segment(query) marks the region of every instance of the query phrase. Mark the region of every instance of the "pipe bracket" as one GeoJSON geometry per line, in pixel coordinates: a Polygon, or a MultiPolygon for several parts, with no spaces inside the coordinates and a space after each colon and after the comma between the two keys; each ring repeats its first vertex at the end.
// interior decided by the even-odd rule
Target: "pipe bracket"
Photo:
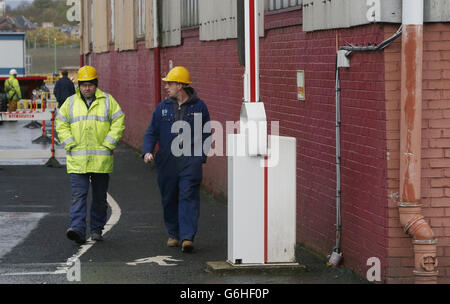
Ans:
{"type": "Polygon", "coordinates": [[[413,270],[413,272],[415,275],[422,276],[437,276],[439,273],[439,271],[423,271],[413,270]]]}
{"type": "Polygon", "coordinates": [[[422,207],[422,204],[421,203],[411,202],[398,202],[397,205],[398,207],[407,208],[418,207],[422,207]]]}
{"type": "Polygon", "coordinates": [[[438,239],[434,239],[432,240],[413,240],[413,244],[426,245],[430,245],[437,244],[438,239]]]}

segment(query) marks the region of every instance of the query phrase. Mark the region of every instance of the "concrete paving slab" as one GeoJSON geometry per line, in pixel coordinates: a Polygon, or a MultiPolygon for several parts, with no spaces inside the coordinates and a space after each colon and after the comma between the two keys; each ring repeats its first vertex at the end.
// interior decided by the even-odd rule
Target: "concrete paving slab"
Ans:
{"type": "Polygon", "coordinates": [[[234,265],[225,261],[211,261],[206,263],[206,271],[208,272],[220,274],[254,273],[254,274],[258,273],[283,274],[290,274],[301,273],[306,271],[306,266],[298,263],[290,263],[268,264],[244,264],[234,265]]]}

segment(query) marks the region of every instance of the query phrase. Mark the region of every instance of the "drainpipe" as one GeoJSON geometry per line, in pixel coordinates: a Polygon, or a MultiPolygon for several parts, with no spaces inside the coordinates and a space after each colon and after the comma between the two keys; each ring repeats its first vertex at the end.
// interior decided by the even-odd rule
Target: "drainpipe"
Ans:
{"type": "Polygon", "coordinates": [[[415,283],[437,283],[437,270],[436,245],[437,241],[430,226],[423,217],[421,207],[421,144],[422,112],[422,72],[423,50],[423,0],[402,0],[402,23],[403,29],[401,63],[401,105],[400,138],[400,200],[398,204],[401,224],[405,232],[411,236],[414,250],[415,262],[415,283]]]}
{"type": "MultiPolygon", "coordinates": [[[[343,67],[348,68],[350,67],[350,56],[355,52],[369,52],[382,51],[387,47],[402,34],[402,27],[400,27],[394,35],[379,44],[364,46],[358,46],[348,45],[339,47],[337,51],[336,60],[335,76],[336,110],[336,244],[329,258],[328,266],[337,266],[342,258],[341,245],[342,224],[341,217],[341,153],[340,136],[341,132],[340,130],[341,126],[340,103],[341,96],[340,77],[340,71],[339,69],[343,67]]],[[[336,36],[336,45],[338,45],[338,36],[336,36]]]]}

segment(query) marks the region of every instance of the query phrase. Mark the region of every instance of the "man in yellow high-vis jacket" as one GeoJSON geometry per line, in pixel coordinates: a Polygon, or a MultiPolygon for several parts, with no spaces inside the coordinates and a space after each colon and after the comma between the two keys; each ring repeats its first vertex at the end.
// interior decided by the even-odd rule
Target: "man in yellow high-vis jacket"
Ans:
{"type": "Polygon", "coordinates": [[[9,75],[10,73],[10,77],[6,80],[5,79],[4,87],[5,91],[8,101],[9,104],[8,109],[9,112],[15,112],[17,109],[17,103],[22,97],[19,82],[16,77],[17,77],[17,72],[15,69],[11,69],[9,75]]]}
{"type": "Polygon", "coordinates": [[[107,217],[107,192],[109,181],[109,175],[113,170],[113,152],[122,136],[125,126],[125,116],[116,100],[110,95],[98,89],[98,78],[96,68],[89,66],[83,66],[78,72],[78,82],[79,86],[75,95],[69,97],[59,110],[56,119],[56,128],[60,142],[64,143],[67,154],[67,171],[70,175],[72,190],[72,201],[70,209],[71,223],[66,233],[67,237],[80,245],[86,242],[86,228],[87,198],[90,185],[92,186],[93,197],[90,214],[90,232],[92,240],[98,241],[102,240],[102,233],[107,217]]]}

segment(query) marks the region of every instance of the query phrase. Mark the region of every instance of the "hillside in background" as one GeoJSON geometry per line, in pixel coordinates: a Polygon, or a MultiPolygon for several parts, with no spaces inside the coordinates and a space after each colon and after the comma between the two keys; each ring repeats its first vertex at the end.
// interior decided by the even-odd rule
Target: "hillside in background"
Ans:
{"type": "Polygon", "coordinates": [[[69,22],[66,17],[66,14],[69,7],[67,5],[65,0],[35,0],[31,3],[23,2],[18,5],[14,8],[8,5],[6,9],[6,15],[13,17],[24,16],[33,22],[40,24],[44,22],[53,22],[55,26],[61,26],[65,24],[74,25],[78,23],[74,22],[69,22]]]}

